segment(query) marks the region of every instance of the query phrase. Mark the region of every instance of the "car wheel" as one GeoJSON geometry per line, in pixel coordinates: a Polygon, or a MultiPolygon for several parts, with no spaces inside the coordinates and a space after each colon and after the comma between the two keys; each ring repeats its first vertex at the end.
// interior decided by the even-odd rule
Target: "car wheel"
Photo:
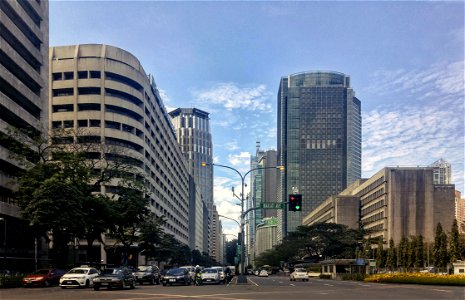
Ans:
{"type": "Polygon", "coordinates": [[[164,283],[161,285],[165,286],[168,284],[164,283]]]}
{"type": "Polygon", "coordinates": [[[121,289],[125,289],[126,287],[126,283],[124,279],[122,282],[121,289]]]}
{"type": "Polygon", "coordinates": [[[160,284],[160,280],[158,277],[155,281],[157,285],[158,284],[159,285],[160,284]]]}
{"type": "Polygon", "coordinates": [[[50,285],[49,281],[47,280],[44,281],[44,286],[47,287],[51,286],[50,285]]]}
{"type": "Polygon", "coordinates": [[[87,289],[90,285],[90,281],[88,280],[86,280],[85,285],[85,286],[87,289]]]}
{"type": "Polygon", "coordinates": [[[151,278],[149,283],[152,285],[156,284],[155,283],[155,279],[153,277],[151,278]]]}
{"type": "Polygon", "coordinates": [[[63,289],[67,288],[65,286],[61,286],[62,290],[63,289]]]}
{"type": "Polygon", "coordinates": [[[95,291],[99,291],[100,287],[101,286],[97,286],[95,284],[93,288],[95,291]]]}
{"type": "Polygon", "coordinates": [[[132,281],[130,285],[130,289],[135,289],[135,281],[132,281]]]}
{"type": "Polygon", "coordinates": [[[143,281],[138,281],[139,285],[143,285],[143,281]]]}

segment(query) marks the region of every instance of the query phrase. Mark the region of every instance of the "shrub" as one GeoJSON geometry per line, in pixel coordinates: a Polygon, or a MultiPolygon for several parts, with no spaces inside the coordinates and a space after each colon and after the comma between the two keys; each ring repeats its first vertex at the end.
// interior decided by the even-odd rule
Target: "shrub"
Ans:
{"type": "Polygon", "coordinates": [[[370,282],[395,283],[419,284],[430,285],[452,285],[465,286],[465,275],[447,275],[427,273],[393,273],[389,274],[377,274],[369,276],[364,280],[370,282]]]}
{"type": "Polygon", "coordinates": [[[0,276],[0,288],[19,287],[21,286],[21,281],[23,276],[0,276]]]}
{"type": "Polygon", "coordinates": [[[331,279],[331,275],[329,274],[320,274],[319,277],[321,279],[331,279]]]}
{"type": "Polygon", "coordinates": [[[347,280],[360,281],[364,281],[364,280],[367,276],[366,274],[360,273],[354,273],[352,274],[346,274],[342,275],[342,280],[347,280]]]}

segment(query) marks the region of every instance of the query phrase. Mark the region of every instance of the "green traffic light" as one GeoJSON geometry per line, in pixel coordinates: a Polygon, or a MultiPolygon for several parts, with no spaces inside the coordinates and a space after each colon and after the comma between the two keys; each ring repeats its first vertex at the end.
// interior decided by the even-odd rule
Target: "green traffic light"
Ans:
{"type": "Polygon", "coordinates": [[[301,207],[297,205],[296,207],[295,205],[296,210],[299,210],[300,208],[301,207]]]}

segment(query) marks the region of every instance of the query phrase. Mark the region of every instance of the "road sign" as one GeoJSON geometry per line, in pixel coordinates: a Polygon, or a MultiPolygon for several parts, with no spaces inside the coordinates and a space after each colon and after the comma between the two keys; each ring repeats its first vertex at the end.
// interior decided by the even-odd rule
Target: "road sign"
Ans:
{"type": "Polygon", "coordinates": [[[282,209],[283,207],[283,203],[281,202],[264,202],[260,203],[260,208],[265,209],[282,209]]]}

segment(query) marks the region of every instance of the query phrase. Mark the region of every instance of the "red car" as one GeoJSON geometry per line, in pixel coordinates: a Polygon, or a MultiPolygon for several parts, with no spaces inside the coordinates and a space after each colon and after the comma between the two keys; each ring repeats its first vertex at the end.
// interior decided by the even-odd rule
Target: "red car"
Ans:
{"type": "Polygon", "coordinates": [[[29,275],[24,276],[21,282],[22,285],[26,287],[31,286],[42,286],[47,287],[51,285],[58,285],[60,277],[66,273],[64,270],[56,269],[40,269],[29,275]]]}

